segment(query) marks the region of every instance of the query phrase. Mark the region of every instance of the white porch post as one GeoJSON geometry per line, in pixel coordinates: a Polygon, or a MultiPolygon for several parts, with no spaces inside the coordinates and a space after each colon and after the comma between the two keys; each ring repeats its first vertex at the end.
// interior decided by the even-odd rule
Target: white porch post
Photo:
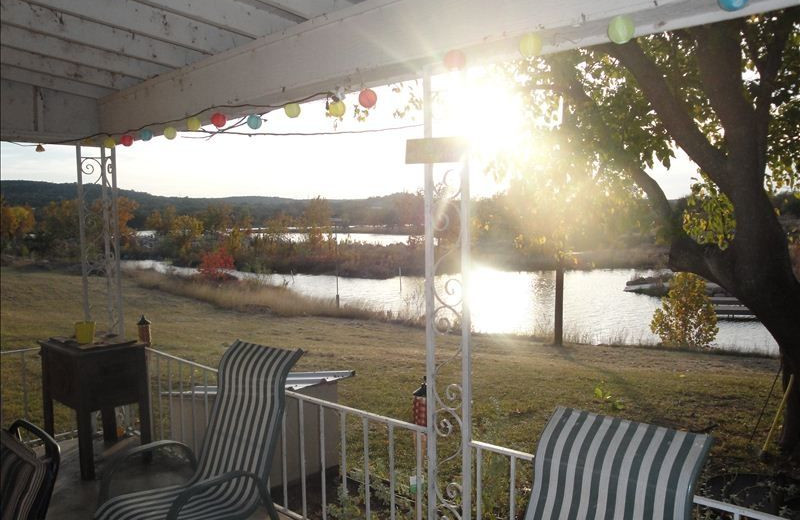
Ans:
{"type": "Polygon", "coordinates": [[[106,306],[108,323],[106,330],[117,334],[122,338],[124,334],[120,264],[120,238],[117,182],[116,177],[116,157],[113,147],[107,151],[105,147],[100,147],[98,155],[83,155],[86,149],[76,144],[76,161],[80,249],[82,280],[82,303],[84,320],[92,320],[88,277],[94,272],[102,272],[106,279],[106,306]],[[86,178],[90,180],[89,184],[99,184],[101,208],[100,223],[87,205],[85,185],[86,178]]]}
{"type": "Polygon", "coordinates": [[[410,142],[407,151],[407,163],[424,163],[426,348],[427,409],[427,492],[428,496],[427,519],[433,520],[439,517],[466,520],[471,519],[472,489],[471,404],[472,398],[471,375],[471,321],[467,297],[470,260],[470,203],[468,151],[462,140],[450,138],[432,139],[432,105],[430,69],[425,68],[423,78],[424,137],[420,142],[410,142]],[[436,357],[436,335],[454,333],[458,326],[461,334],[460,347],[456,353],[438,361],[436,357]],[[448,187],[448,172],[438,188],[434,181],[434,166],[436,162],[460,163],[457,187],[448,187]],[[444,258],[459,255],[461,270],[460,278],[455,274],[440,287],[436,286],[437,268],[444,258]],[[448,210],[459,213],[459,234],[455,244],[447,243],[447,238],[441,237],[438,259],[435,234],[455,225],[448,210]],[[438,381],[437,376],[442,379],[441,368],[460,359],[461,365],[460,382],[438,381]],[[459,434],[458,449],[447,448],[440,456],[438,450],[438,440],[459,434]],[[441,482],[440,469],[449,462],[445,476],[457,470],[460,462],[460,482],[441,482]]]}

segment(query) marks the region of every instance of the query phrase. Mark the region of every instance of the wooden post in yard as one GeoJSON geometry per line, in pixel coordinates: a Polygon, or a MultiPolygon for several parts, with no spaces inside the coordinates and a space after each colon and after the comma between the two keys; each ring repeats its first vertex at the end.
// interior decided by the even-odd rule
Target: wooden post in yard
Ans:
{"type": "Polygon", "coordinates": [[[563,344],[563,302],[564,280],[564,273],[562,261],[559,260],[556,267],[555,300],[554,333],[553,345],[562,346],[563,344]]]}

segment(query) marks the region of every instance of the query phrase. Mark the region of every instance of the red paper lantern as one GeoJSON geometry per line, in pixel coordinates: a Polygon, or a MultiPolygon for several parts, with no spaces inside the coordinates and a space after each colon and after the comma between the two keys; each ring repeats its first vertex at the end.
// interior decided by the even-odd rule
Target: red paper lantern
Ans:
{"type": "Polygon", "coordinates": [[[359,102],[361,106],[367,109],[372,108],[376,104],[377,100],[377,94],[371,89],[367,88],[362,90],[359,94],[359,102]]]}
{"type": "Polygon", "coordinates": [[[466,58],[463,52],[457,49],[455,50],[451,50],[446,53],[444,57],[444,63],[445,67],[449,70],[460,70],[464,68],[466,63],[466,58]]]}
{"type": "Polygon", "coordinates": [[[120,139],[121,144],[127,147],[131,146],[133,144],[134,140],[133,136],[132,136],[128,134],[124,134],[120,139]]]}
{"type": "Polygon", "coordinates": [[[413,393],[412,410],[412,420],[416,425],[426,427],[427,425],[427,387],[424,378],[422,385],[413,393]]]}
{"type": "Polygon", "coordinates": [[[226,124],[227,120],[226,116],[219,112],[215,112],[211,117],[211,121],[214,126],[218,128],[222,128],[226,124]]]}

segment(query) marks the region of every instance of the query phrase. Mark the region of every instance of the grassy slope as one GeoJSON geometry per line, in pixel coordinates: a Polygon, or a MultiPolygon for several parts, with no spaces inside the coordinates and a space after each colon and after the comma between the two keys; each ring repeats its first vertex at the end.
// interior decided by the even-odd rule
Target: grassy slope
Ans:
{"type": "MultiPolygon", "coordinates": [[[[550,347],[521,338],[481,336],[474,339],[474,402],[476,439],[534,452],[539,433],[555,405],[561,404],[599,412],[613,413],[593,396],[594,386],[603,380],[606,391],[624,400],[626,409],[618,414],[627,418],[694,430],[710,427],[717,441],[708,473],[741,469],[762,469],[745,446],[777,366],[777,360],[628,347],[580,346],[550,347]]],[[[278,346],[303,348],[306,352],[297,369],[356,369],[357,376],[340,384],[340,403],[408,420],[411,396],[424,372],[424,330],[374,321],[310,317],[277,317],[267,314],[216,309],[212,305],[138,286],[124,280],[127,331],[135,337],[135,321],[142,312],[152,320],[155,348],[216,367],[223,345],[237,337],[278,346]]],[[[46,336],[71,334],[72,322],[80,318],[80,276],[4,267],[1,278],[0,346],[3,350],[35,345],[35,340],[46,336]]],[[[19,374],[5,362],[1,379],[5,394],[15,384],[19,374]]],[[[102,309],[102,280],[91,279],[96,308],[102,309]]],[[[453,352],[457,338],[443,338],[442,356],[453,352]]],[[[765,419],[756,435],[756,445],[763,441],[769,420],[765,419]]],[[[772,398],[767,414],[773,414],[778,398],[772,398]]]]}

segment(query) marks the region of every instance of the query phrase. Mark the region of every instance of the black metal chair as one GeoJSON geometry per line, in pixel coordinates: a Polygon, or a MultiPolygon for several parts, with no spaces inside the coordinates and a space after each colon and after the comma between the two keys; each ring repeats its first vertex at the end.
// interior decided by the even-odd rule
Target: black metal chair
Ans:
{"type": "Polygon", "coordinates": [[[111,477],[131,455],[149,452],[160,447],[177,445],[191,453],[185,445],[172,441],[160,441],[135,448],[109,466],[101,490],[101,504],[94,515],[97,520],[156,520],[246,519],[256,511],[260,503],[265,506],[272,520],[279,520],[266,483],[285,406],[285,384],[289,371],[302,354],[302,350],[283,350],[237,340],[222,356],[219,367],[219,390],[211,412],[208,427],[192,478],[186,484],[124,494],[104,501],[111,477]]]}
{"type": "Polygon", "coordinates": [[[25,420],[17,420],[7,430],[0,430],[2,441],[1,466],[2,482],[0,486],[0,510],[2,519],[41,520],[45,518],[60,464],[60,448],[54,439],[40,428],[25,420]],[[21,430],[26,430],[42,442],[44,454],[39,456],[22,441],[21,430]]]}

